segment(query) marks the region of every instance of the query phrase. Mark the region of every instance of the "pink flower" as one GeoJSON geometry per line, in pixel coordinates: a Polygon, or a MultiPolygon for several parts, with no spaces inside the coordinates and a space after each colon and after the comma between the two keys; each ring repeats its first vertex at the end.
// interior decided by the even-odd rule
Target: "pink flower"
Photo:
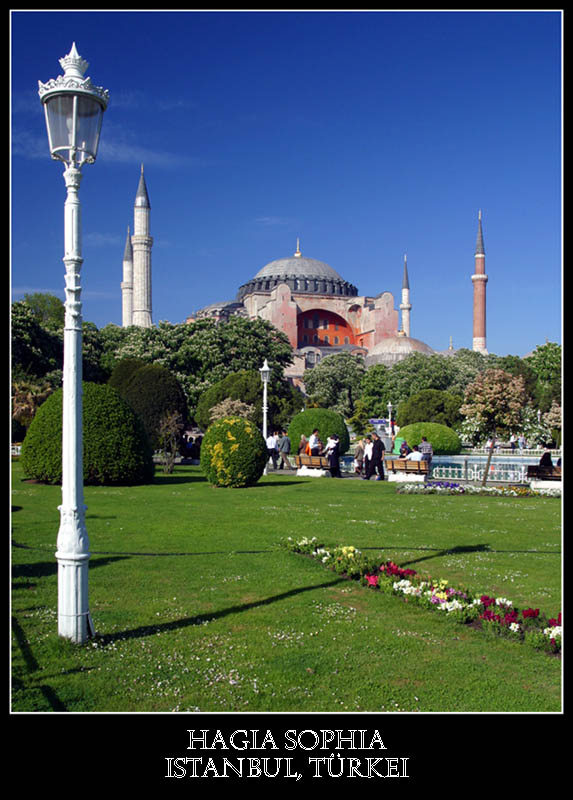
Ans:
{"type": "Polygon", "coordinates": [[[365,576],[367,581],[369,585],[373,586],[377,586],[378,581],[378,577],[379,576],[366,574],[365,576]]]}

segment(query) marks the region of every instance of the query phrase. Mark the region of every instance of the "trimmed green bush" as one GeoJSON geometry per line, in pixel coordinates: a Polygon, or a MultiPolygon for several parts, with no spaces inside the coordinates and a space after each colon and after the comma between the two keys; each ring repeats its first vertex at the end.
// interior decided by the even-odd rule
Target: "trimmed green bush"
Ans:
{"type": "Polygon", "coordinates": [[[314,429],[318,429],[320,439],[325,446],[329,437],[336,433],[339,438],[339,450],[340,456],[348,451],[350,443],[348,431],[343,416],[329,409],[317,408],[310,408],[298,414],[292,419],[288,429],[288,433],[294,452],[298,450],[300,439],[303,433],[308,440],[314,429]]]}
{"type": "Polygon", "coordinates": [[[400,427],[421,422],[433,422],[452,427],[463,420],[459,410],[464,401],[462,395],[455,395],[443,390],[431,389],[425,389],[410,397],[399,404],[396,414],[396,422],[400,427]]]}
{"type": "Polygon", "coordinates": [[[157,364],[147,364],[135,370],[131,378],[119,393],[140,418],[150,441],[155,450],[161,446],[160,427],[165,416],[174,412],[180,416],[184,425],[187,421],[188,417],[187,401],[182,386],[176,377],[166,368],[157,364]]]}
{"type": "MultiPolygon", "coordinates": [[[[107,385],[83,382],[83,479],[85,485],[137,485],[151,482],[154,472],[153,453],[140,420],[113,388],[107,385]]],[[[28,430],[27,436],[22,444],[21,459],[24,474],[28,477],[51,484],[60,484],[62,479],[62,411],[63,389],[58,389],[39,408],[28,430]]]]}
{"type": "Polygon", "coordinates": [[[146,362],[136,358],[124,358],[119,361],[115,365],[108,380],[108,384],[118,391],[122,397],[126,388],[136,371],[145,366],[146,362]]]}
{"type": "Polygon", "coordinates": [[[408,425],[399,430],[399,437],[407,441],[409,446],[419,445],[423,436],[425,436],[432,446],[435,455],[455,455],[461,453],[461,440],[457,433],[447,426],[436,423],[426,422],[421,422],[408,425]]]}
{"type": "Polygon", "coordinates": [[[266,444],[260,431],[251,421],[237,417],[226,417],[214,422],[207,431],[201,444],[201,466],[211,484],[215,486],[241,488],[255,484],[263,473],[268,457],[266,444]]]}

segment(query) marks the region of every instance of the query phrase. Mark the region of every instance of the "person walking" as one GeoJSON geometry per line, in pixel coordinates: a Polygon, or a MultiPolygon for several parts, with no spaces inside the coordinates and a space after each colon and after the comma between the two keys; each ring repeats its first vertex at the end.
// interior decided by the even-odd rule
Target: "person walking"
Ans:
{"type": "Polygon", "coordinates": [[[339,437],[334,433],[332,436],[328,438],[326,447],[325,448],[323,454],[328,459],[330,472],[332,477],[341,478],[341,476],[339,461],[339,437]]]}
{"type": "Polygon", "coordinates": [[[290,454],[291,444],[290,439],[288,436],[287,431],[283,430],[282,435],[280,439],[278,448],[280,457],[280,464],[279,469],[282,470],[285,465],[288,470],[291,466],[288,457],[289,452],[290,454]]]}
{"type": "Polygon", "coordinates": [[[361,475],[363,469],[364,453],[364,442],[361,438],[356,444],[354,454],[354,470],[356,475],[361,475]]]}
{"type": "Polygon", "coordinates": [[[268,456],[272,461],[274,470],[278,469],[277,468],[278,455],[277,438],[277,434],[276,432],[273,434],[268,436],[266,441],[267,447],[268,456]]]}
{"type": "Polygon", "coordinates": [[[365,480],[369,480],[373,473],[372,455],[373,451],[373,446],[372,437],[369,435],[364,438],[364,474],[361,478],[365,480]]]}
{"type": "Polygon", "coordinates": [[[372,456],[373,468],[372,473],[376,472],[377,474],[376,480],[384,480],[384,473],[383,462],[385,447],[382,440],[377,433],[372,433],[373,443],[373,449],[372,456]]]}

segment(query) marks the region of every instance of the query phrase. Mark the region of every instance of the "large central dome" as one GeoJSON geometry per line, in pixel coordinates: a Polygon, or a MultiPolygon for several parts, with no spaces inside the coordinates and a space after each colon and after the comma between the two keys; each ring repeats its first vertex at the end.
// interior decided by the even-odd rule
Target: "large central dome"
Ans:
{"type": "Polygon", "coordinates": [[[324,262],[315,259],[304,257],[297,241],[297,251],[290,257],[273,260],[266,265],[249,281],[239,288],[238,299],[255,292],[269,292],[281,283],[286,283],[293,292],[312,293],[334,295],[356,296],[358,292],[356,288],[344,280],[334,269],[324,262]]]}
{"type": "Polygon", "coordinates": [[[325,278],[333,280],[342,280],[341,276],[331,267],[324,262],[314,259],[295,255],[288,258],[277,259],[269,263],[256,273],[255,278],[260,278],[273,277],[279,275],[293,275],[297,277],[306,277],[325,278]]]}

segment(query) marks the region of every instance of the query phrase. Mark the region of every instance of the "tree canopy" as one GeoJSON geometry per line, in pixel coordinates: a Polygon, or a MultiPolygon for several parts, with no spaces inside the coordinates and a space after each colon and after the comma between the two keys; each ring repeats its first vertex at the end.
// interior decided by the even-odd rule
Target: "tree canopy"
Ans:
{"type": "Polygon", "coordinates": [[[362,383],[366,370],[362,356],[356,356],[346,352],[342,352],[324,358],[318,365],[311,369],[305,371],[303,378],[306,390],[312,401],[322,407],[330,409],[348,418],[354,413],[356,404],[362,394],[362,383]]]}

